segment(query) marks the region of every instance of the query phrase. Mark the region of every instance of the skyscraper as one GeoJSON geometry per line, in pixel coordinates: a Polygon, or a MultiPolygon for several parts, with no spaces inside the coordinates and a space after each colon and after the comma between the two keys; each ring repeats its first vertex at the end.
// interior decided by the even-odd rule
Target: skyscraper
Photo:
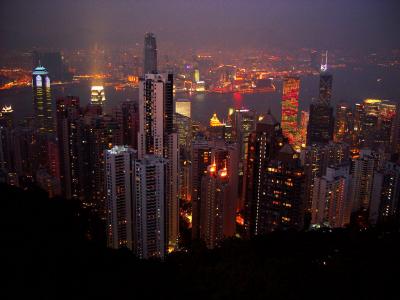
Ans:
{"type": "Polygon", "coordinates": [[[297,77],[286,77],[283,82],[282,110],[282,118],[281,125],[283,134],[288,138],[290,144],[293,145],[295,142],[296,137],[298,128],[298,111],[299,101],[300,83],[300,79],[297,77]]]}
{"type": "Polygon", "coordinates": [[[168,216],[166,212],[168,212],[166,197],[166,188],[165,184],[169,182],[166,179],[166,159],[152,155],[147,155],[141,159],[134,161],[134,184],[135,188],[134,192],[135,202],[134,206],[135,226],[135,244],[136,254],[141,258],[159,258],[163,259],[165,257],[168,244],[168,216]]]}
{"type": "Polygon", "coordinates": [[[35,117],[36,127],[40,133],[49,133],[54,132],[54,124],[52,106],[52,102],[50,82],[49,74],[47,69],[42,66],[37,66],[34,70],[32,74],[33,98],[33,104],[35,117]]]}
{"type": "Polygon", "coordinates": [[[173,81],[172,74],[163,75],[161,74],[145,74],[144,78],[140,80],[139,87],[139,122],[138,149],[139,159],[142,160],[147,154],[166,159],[165,186],[165,217],[163,217],[166,223],[168,244],[171,249],[175,248],[177,244],[179,232],[179,213],[178,190],[179,159],[178,136],[174,128],[173,120],[174,116],[173,81]]]}
{"type": "Polygon", "coordinates": [[[368,211],[370,204],[372,195],[373,179],[377,158],[374,152],[368,149],[362,149],[360,153],[360,157],[354,160],[353,165],[352,173],[350,197],[353,202],[352,209],[354,212],[359,211],[368,211]]]}
{"type": "Polygon", "coordinates": [[[314,102],[310,105],[310,109],[309,120],[307,131],[307,146],[315,143],[327,143],[333,139],[334,123],[333,112],[333,108],[331,107],[332,87],[333,78],[328,70],[328,66],[327,57],[328,53],[326,52],[325,56],[321,65],[320,81],[319,90],[319,98],[314,102]]]}
{"type": "Polygon", "coordinates": [[[351,200],[349,197],[348,193],[350,186],[350,178],[349,165],[344,165],[339,167],[328,167],[325,175],[320,177],[316,177],[314,182],[312,206],[312,217],[311,224],[330,226],[333,227],[343,227],[350,223],[351,205],[351,200]]]}
{"type": "Polygon", "coordinates": [[[146,33],[145,35],[144,48],[144,74],[158,73],[157,72],[157,47],[155,35],[152,33],[146,33]]]}
{"type": "Polygon", "coordinates": [[[267,213],[267,166],[269,162],[274,159],[286,140],[282,133],[281,125],[271,114],[267,114],[261,122],[257,123],[255,131],[251,133],[249,137],[248,152],[245,175],[246,176],[245,183],[245,229],[247,237],[251,237],[256,235],[265,234],[267,231],[265,218],[267,213]]]}
{"type": "Polygon", "coordinates": [[[107,242],[108,246],[116,249],[124,247],[134,250],[136,211],[134,200],[134,187],[135,181],[134,162],[137,152],[130,148],[121,146],[116,146],[109,150],[105,150],[106,172],[106,185],[107,197],[106,201],[107,211],[106,215],[107,225],[107,242]]]}
{"type": "Polygon", "coordinates": [[[76,97],[69,96],[67,97],[57,99],[56,115],[57,123],[57,131],[59,154],[61,182],[62,191],[65,198],[69,199],[73,198],[78,199],[83,199],[83,189],[87,188],[84,183],[84,179],[83,146],[82,142],[83,138],[83,130],[81,122],[82,113],[80,107],[80,100],[76,97]]]}

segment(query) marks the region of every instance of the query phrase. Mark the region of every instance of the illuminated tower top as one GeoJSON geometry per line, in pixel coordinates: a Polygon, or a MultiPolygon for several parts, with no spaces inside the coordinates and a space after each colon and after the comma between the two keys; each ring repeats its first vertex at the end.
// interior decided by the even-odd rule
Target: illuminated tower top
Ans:
{"type": "Polygon", "coordinates": [[[104,87],[101,85],[95,85],[91,87],[91,104],[98,105],[103,105],[106,100],[105,95],[104,87]]]}
{"type": "Polygon", "coordinates": [[[32,73],[33,100],[35,117],[37,129],[42,133],[54,132],[51,91],[49,74],[46,68],[40,65],[34,69],[32,73]]]}
{"type": "Polygon", "coordinates": [[[326,50],[325,55],[322,56],[321,68],[321,72],[327,72],[328,68],[328,50],[327,52],[326,50]]]}

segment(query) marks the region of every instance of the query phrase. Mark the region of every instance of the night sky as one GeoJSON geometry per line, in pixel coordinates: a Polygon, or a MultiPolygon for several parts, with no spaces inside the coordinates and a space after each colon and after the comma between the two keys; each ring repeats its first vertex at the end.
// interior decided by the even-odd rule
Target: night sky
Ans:
{"type": "Polygon", "coordinates": [[[155,32],[160,43],[168,43],[187,48],[194,47],[263,47],[297,48],[302,47],[359,50],[375,50],[400,47],[400,40],[397,35],[400,30],[400,1],[395,0],[235,0],[66,0],[0,0],[0,47],[9,48],[49,47],[62,48],[84,47],[99,43],[106,46],[130,46],[142,41],[144,32],[149,31],[155,32]]]}

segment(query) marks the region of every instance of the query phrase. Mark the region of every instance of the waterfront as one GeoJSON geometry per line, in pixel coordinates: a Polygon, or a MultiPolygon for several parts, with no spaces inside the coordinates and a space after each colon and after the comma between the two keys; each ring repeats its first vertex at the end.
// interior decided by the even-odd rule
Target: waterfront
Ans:
{"type": "MultiPolygon", "coordinates": [[[[396,81],[400,78],[400,70],[395,68],[390,69],[377,67],[370,67],[362,70],[342,69],[333,71],[334,78],[333,91],[333,104],[345,101],[352,103],[358,102],[365,98],[372,98],[377,97],[400,102],[400,87],[396,81]]],[[[175,99],[190,99],[192,103],[192,119],[206,124],[214,111],[221,119],[225,118],[229,107],[253,109],[260,113],[266,113],[269,108],[276,117],[280,119],[281,81],[274,81],[278,91],[273,93],[233,94],[200,93],[196,94],[179,93],[175,95],[175,99]]],[[[16,122],[25,116],[32,113],[32,89],[28,87],[0,92],[0,105],[11,104],[14,109],[16,122]]],[[[53,86],[52,91],[53,99],[67,95],[79,96],[81,100],[81,105],[85,105],[89,102],[90,94],[90,86],[89,81],[62,86],[53,86]]],[[[299,103],[300,109],[307,110],[310,103],[318,94],[319,76],[303,76],[301,78],[300,99],[299,103]]],[[[138,100],[138,89],[130,88],[116,91],[112,86],[105,86],[106,99],[106,111],[111,111],[112,107],[127,99],[138,100]]]]}

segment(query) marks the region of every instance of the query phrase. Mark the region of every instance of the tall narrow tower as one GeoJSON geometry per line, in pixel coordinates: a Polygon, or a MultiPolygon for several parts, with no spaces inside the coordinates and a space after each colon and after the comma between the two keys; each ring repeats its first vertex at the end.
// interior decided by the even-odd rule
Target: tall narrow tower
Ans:
{"type": "Polygon", "coordinates": [[[146,33],[145,37],[144,50],[144,74],[155,73],[157,73],[157,48],[155,35],[152,33],[146,33]]]}
{"type": "Polygon", "coordinates": [[[49,133],[54,132],[54,124],[52,108],[52,103],[50,81],[49,74],[46,68],[39,66],[35,68],[32,74],[33,100],[34,112],[35,116],[36,126],[40,133],[49,133]]]}
{"type": "Polygon", "coordinates": [[[282,109],[282,118],[281,125],[283,133],[288,139],[290,144],[294,144],[297,132],[298,118],[299,95],[300,87],[300,79],[297,77],[288,77],[284,79],[283,84],[282,109]]]}
{"type": "Polygon", "coordinates": [[[146,74],[139,84],[139,122],[138,149],[139,159],[144,160],[149,156],[166,159],[165,186],[164,193],[165,201],[165,211],[161,213],[166,214],[165,220],[167,229],[166,231],[169,248],[171,249],[176,248],[179,231],[179,225],[178,180],[178,163],[179,159],[178,142],[178,137],[173,125],[174,104],[173,93],[173,78],[172,74],[146,74]]]}

